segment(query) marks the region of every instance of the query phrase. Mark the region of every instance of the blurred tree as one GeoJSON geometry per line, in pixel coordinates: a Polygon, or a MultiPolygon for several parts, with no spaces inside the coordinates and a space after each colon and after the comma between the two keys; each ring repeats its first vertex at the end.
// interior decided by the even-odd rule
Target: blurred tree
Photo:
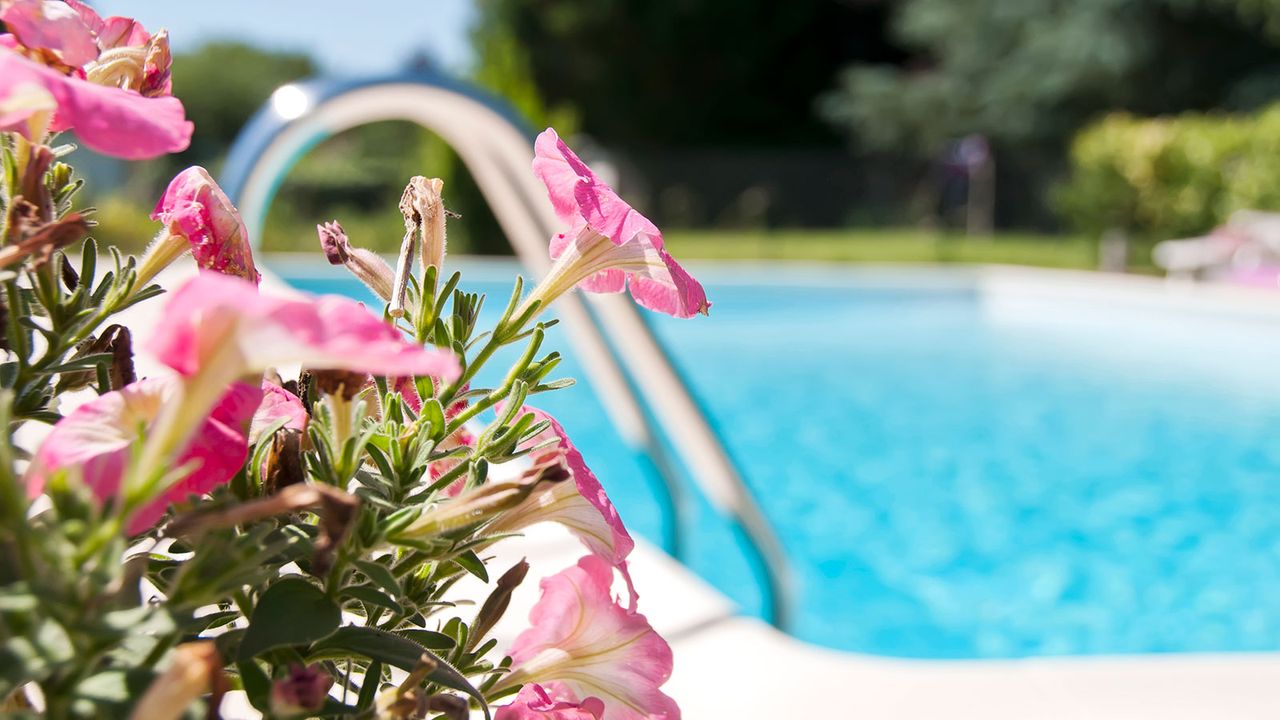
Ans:
{"type": "Polygon", "coordinates": [[[862,146],[932,154],[946,140],[975,132],[988,135],[1005,148],[1047,148],[1056,155],[1065,147],[1066,138],[1100,110],[1123,109],[1149,114],[1219,107],[1255,107],[1277,97],[1280,53],[1269,27],[1280,29],[1280,2],[1273,0],[1035,0],[907,0],[899,5],[892,26],[896,39],[917,52],[907,66],[853,66],[842,75],[839,89],[822,100],[822,113],[837,124],[846,126],[862,146]]]}
{"type": "Polygon", "coordinates": [[[173,65],[174,94],[180,98],[196,128],[190,148],[172,158],[173,165],[216,164],[247,121],[280,85],[316,74],[316,65],[306,54],[273,52],[237,42],[212,42],[193,52],[176,56],[173,65]]]}
{"type": "Polygon", "coordinates": [[[872,0],[713,0],[666,2],[643,0],[478,0],[481,15],[476,34],[480,82],[513,98],[522,111],[531,112],[525,99],[491,76],[501,70],[509,78],[528,72],[551,109],[572,102],[578,110],[582,129],[626,146],[832,143],[835,138],[813,113],[812,98],[829,85],[837,69],[850,62],[893,62],[902,56],[884,37],[885,3],[872,0]]]}

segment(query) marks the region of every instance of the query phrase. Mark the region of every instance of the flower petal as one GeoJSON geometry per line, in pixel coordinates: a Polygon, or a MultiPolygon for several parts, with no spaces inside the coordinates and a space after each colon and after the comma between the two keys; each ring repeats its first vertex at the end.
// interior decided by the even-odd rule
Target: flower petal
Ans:
{"type": "Polygon", "coordinates": [[[400,331],[371,314],[362,304],[341,297],[287,298],[259,294],[251,283],[232,277],[204,271],[171,294],[154,332],[149,349],[161,362],[189,377],[217,358],[230,356],[237,373],[261,372],[271,367],[299,363],[316,370],[335,369],[391,376],[400,375],[434,376],[450,380],[461,374],[458,362],[453,353],[421,347],[406,340],[400,331]]]}
{"type": "Polygon", "coordinates": [[[672,673],[672,657],[669,645],[653,630],[644,616],[623,608],[612,597],[613,568],[602,558],[589,554],[572,567],[541,581],[542,596],[530,613],[530,628],[518,636],[509,653],[514,662],[513,678],[542,684],[558,696],[576,698],[598,697],[605,703],[604,720],[678,720],[681,714],[676,702],[659,690],[672,673]]]}
{"type": "Polygon", "coordinates": [[[185,117],[183,106],[176,97],[149,98],[130,91],[97,85],[79,78],[66,76],[26,58],[10,48],[0,46],[0,104],[20,87],[34,84],[44,88],[56,99],[58,108],[52,129],[56,131],[72,128],[85,145],[105,154],[129,160],[145,159],[186,149],[194,126],[185,117]]]}
{"type": "Polygon", "coordinates": [[[510,704],[498,708],[494,716],[494,720],[601,720],[605,710],[603,702],[598,698],[588,698],[579,703],[574,701],[553,699],[546,689],[536,683],[526,683],[510,704]]]}
{"type": "Polygon", "coordinates": [[[558,217],[563,221],[572,224],[581,217],[594,229],[618,245],[629,242],[638,235],[648,235],[647,242],[661,248],[663,244],[661,233],[655,225],[625,202],[584,163],[559,137],[554,129],[548,128],[535,140],[534,172],[545,185],[558,217]]]}
{"type": "MultiPolygon", "coordinates": [[[[37,451],[25,476],[28,496],[34,497],[43,492],[47,479],[56,472],[77,468],[80,478],[100,500],[107,500],[117,492],[133,445],[143,438],[165,402],[178,387],[174,378],[151,378],[128,385],[120,390],[107,393],[79,407],[56,424],[37,451]]],[[[204,494],[233,477],[246,460],[248,443],[246,433],[249,421],[262,396],[262,389],[247,383],[235,383],[223,396],[177,458],[176,467],[192,463],[191,473],[166,491],[164,495],[136,512],[126,529],[131,535],[143,532],[155,524],[170,503],[184,499],[190,494],[204,494]]]]}
{"type": "Polygon", "coordinates": [[[279,385],[265,380],[262,385],[263,398],[261,403],[253,414],[249,434],[249,443],[256,443],[265,429],[281,418],[287,419],[284,428],[299,430],[305,430],[309,420],[309,416],[299,397],[279,385]]]}

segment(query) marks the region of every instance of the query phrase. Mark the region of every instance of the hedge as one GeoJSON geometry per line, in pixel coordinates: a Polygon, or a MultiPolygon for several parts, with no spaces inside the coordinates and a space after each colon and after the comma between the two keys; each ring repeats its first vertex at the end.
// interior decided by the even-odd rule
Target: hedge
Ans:
{"type": "Polygon", "coordinates": [[[1212,229],[1237,209],[1280,210],[1280,103],[1252,115],[1192,114],[1161,118],[1139,118],[1123,113],[1111,114],[1078,133],[1071,147],[1071,177],[1056,190],[1056,205],[1066,221],[1080,231],[1097,235],[1113,227],[1145,239],[1193,236],[1212,229]]]}

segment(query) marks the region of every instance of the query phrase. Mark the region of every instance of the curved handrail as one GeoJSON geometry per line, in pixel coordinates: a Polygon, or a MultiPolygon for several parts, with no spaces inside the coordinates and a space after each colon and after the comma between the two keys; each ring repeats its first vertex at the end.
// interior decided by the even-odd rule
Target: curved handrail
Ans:
{"type": "MultiPolygon", "coordinates": [[[[251,238],[260,238],[267,210],[284,176],[302,154],[321,140],[344,130],[382,120],[411,120],[436,133],[455,150],[476,181],[522,263],[539,278],[551,268],[544,244],[559,226],[553,210],[528,167],[532,156],[531,132],[505,104],[470,87],[436,74],[357,81],[311,81],[282,87],[242,130],[226,162],[223,186],[239,206],[251,238]]],[[[589,295],[590,305],[601,321],[597,324],[579,295],[564,295],[556,305],[574,350],[623,439],[650,456],[663,479],[676,517],[669,525],[678,558],[682,504],[678,482],[667,465],[656,430],[660,428],[685,461],[693,477],[717,509],[731,516],[743,531],[760,564],[768,616],[774,625],[785,628],[790,620],[790,568],[783,548],[696,401],[631,301],[623,295],[589,295]],[[646,413],[636,391],[641,387],[653,413],[646,413]]]]}

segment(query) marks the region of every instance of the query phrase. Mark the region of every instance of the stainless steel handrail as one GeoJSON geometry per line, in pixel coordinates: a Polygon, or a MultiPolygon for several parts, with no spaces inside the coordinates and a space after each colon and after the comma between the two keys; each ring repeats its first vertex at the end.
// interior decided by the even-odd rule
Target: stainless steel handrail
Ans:
{"type": "MultiPolygon", "coordinates": [[[[430,76],[341,83],[310,82],[282,88],[289,103],[268,103],[240,135],[228,159],[224,186],[238,203],[251,238],[260,238],[267,210],[285,173],[310,146],[340,131],[383,120],[412,120],[439,135],[457,152],[479,186],[522,263],[539,278],[550,268],[545,242],[559,227],[544,191],[528,169],[532,154],[531,136],[500,103],[454,81],[430,76]]],[[[666,437],[685,462],[693,479],[717,509],[735,519],[758,561],[768,619],[785,630],[790,621],[792,582],[785,552],[729,455],[677,371],[630,300],[625,295],[589,295],[590,308],[574,294],[557,302],[557,310],[575,353],[622,438],[654,461],[669,495],[670,552],[680,557],[684,496],[658,437],[666,437]]]]}

